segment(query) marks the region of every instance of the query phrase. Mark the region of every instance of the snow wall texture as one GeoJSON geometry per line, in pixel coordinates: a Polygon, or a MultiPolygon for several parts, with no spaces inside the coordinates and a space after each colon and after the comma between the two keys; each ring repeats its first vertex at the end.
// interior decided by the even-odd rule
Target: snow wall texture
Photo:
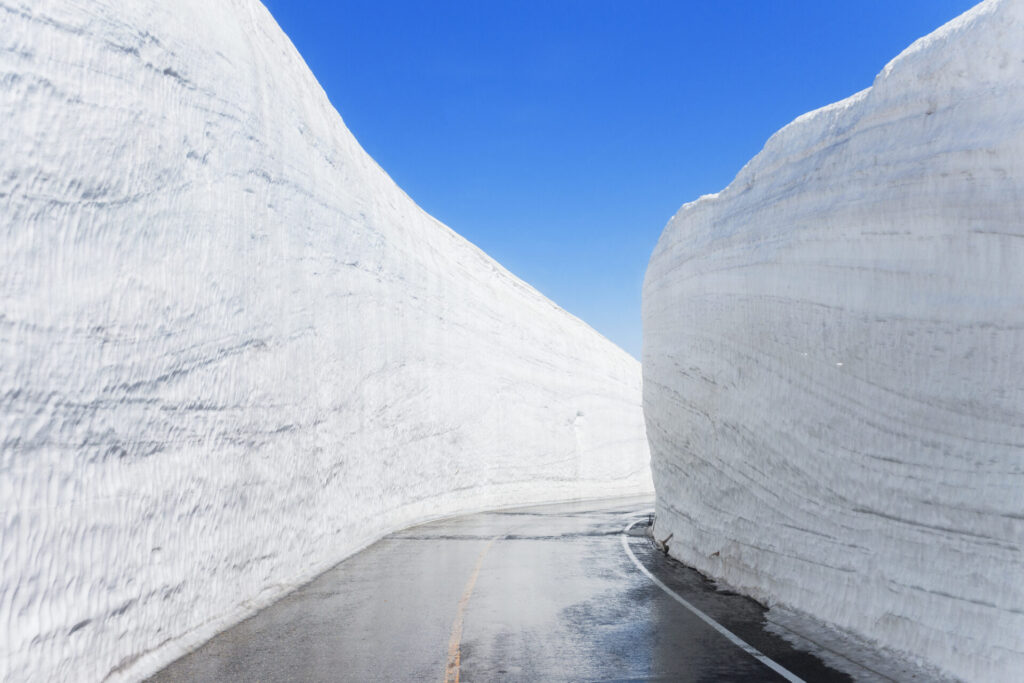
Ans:
{"type": "Polygon", "coordinates": [[[800,118],[776,133],[726,190],[684,205],[666,228],[650,260],[644,287],[644,406],[657,494],[656,538],[668,540],[671,555],[761,600],[802,611],[969,680],[1015,680],[1024,670],[1024,306],[1024,2],[989,0],[912,45],[880,72],[871,88],[800,118]]]}
{"type": "Polygon", "coordinates": [[[0,389],[2,540],[0,547],[0,680],[135,679],[391,530],[431,518],[479,508],[652,491],[643,417],[639,363],[417,207],[361,149],[290,42],[256,0],[91,0],[0,0],[0,389]]]}

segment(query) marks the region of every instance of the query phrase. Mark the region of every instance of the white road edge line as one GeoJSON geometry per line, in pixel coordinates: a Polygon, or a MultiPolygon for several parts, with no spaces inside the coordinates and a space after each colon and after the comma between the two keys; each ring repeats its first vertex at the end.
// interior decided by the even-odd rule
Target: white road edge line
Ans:
{"type": "Polygon", "coordinates": [[[802,679],[786,669],[744,641],[679,595],[652,574],[636,557],[629,546],[628,539],[628,533],[640,520],[635,520],[624,529],[620,537],[625,552],[640,571],[665,592],[700,619],[724,636],[731,642],[792,683],[806,683],[802,679]]]}

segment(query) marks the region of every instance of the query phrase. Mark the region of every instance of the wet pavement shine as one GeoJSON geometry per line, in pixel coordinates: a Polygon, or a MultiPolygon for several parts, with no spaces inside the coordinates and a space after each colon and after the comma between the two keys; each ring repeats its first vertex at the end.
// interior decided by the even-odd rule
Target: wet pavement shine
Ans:
{"type": "Polygon", "coordinates": [[[514,509],[441,520],[394,533],[343,562],[300,589],[218,636],[149,679],[162,683],[182,681],[435,681],[441,683],[484,681],[845,681],[851,679],[765,630],[765,609],[753,600],[714,588],[714,584],[657,551],[646,534],[651,499],[619,499],[514,509]]]}

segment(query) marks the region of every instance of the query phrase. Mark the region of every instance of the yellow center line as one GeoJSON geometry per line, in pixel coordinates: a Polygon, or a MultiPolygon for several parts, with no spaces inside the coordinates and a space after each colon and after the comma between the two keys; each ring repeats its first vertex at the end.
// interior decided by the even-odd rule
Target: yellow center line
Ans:
{"type": "Polygon", "coordinates": [[[471,596],[485,556],[494,543],[501,536],[494,536],[480,552],[475,566],[467,582],[459,603],[457,613],[453,624],[449,642],[448,655],[443,683],[459,683],[461,656],[461,642],[465,609],[471,596]]]}

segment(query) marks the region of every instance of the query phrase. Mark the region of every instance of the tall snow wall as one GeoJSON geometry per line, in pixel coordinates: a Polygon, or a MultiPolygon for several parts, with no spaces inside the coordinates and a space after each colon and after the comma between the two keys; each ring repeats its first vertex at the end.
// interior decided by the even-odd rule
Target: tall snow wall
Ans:
{"type": "Polygon", "coordinates": [[[684,205],[667,226],[650,260],[644,286],[644,405],[657,497],[656,535],[678,559],[764,601],[803,611],[970,680],[1010,680],[1024,672],[1024,316],[1024,2],[989,0],[915,43],[885,67],[869,90],[801,117],[777,133],[724,191],[684,205]]]}
{"type": "Polygon", "coordinates": [[[135,679],[389,531],[432,517],[489,507],[651,490],[638,362],[558,307],[416,206],[360,148],[287,38],[256,0],[32,0],[0,0],[0,501],[0,679],[24,681],[135,679]]]}

